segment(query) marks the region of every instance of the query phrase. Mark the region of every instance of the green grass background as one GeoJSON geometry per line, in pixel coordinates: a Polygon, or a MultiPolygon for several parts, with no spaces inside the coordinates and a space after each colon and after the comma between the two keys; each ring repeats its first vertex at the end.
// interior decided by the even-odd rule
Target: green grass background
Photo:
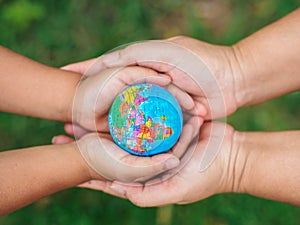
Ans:
{"type": "MultiPolygon", "coordinates": [[[[119,45],[130,42],[147,39],[160,39],[182,34],[213,43],[225,45],[232,44],[273,21],[280,18],[299,6],[300,0],[250,0],[246,1],[230,0],[209,0],[203,1],[189,0],[185,1],[175,0],[146,1],[130,0],[89,1],[85,0],[62,1],[42,0],[0,0],[0,43],[9,48],[40,62],[57,67],[65,64],[98,56],[119,45]]],[[[218,195],[197,203],[183,206],[176,205],[157,208],[139,208],[124,200],[118,199],[96,191],[72,188],[47,197],[13,213],[0,218],[0,224],[7,225],[25,224],[32,225],[51,225],[70,224],[75,225],[110,224],[145,224],[167,225],[172,224],[194,224],[225,225],[229,224],[248,225],[293,225],[300,224],[300,209],[291,205],[260,199],[246,195],[228,194],[218,195]]],[[[296,92],[263,104],[238,110],[235,114],[228,118],[228,122],[239,130],[283,130],[300,128],[300,93],[296,92]]],[[[5,150],[43,144],[49,144],[52,136],[63,133],[63,124],[55,122],[4,113],[0,113],[0,150],[5,150]]]]}

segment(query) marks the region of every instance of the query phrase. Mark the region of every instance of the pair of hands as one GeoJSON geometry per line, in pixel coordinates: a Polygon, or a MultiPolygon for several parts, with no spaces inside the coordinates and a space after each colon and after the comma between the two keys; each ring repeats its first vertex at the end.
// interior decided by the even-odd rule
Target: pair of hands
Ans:
{"type": "MultiPolygon", "coordinates": [[[[235,111],[240,104],[237,90],[240,72],[232,48],[211,45],[200,41],[185,37],[177,37],[163,41],[151,41],[135,44],[93,60],[69,65],[62,69],[86,74],[87,78],[82,80],[78,87],[74,103],[73,118],[73,124],[66,124],[65,129],[67,133],[76,137],[82,137],[78,142],[81,152],[91,167],[107,179],[91,181],[80,186],[101,190],[120,197],[125,197],[140,206],[147,206],[162,205],[172,203],[188,203],[200,200],[216,193],[227,192],[232,190],[231,174],[233,165],[229,159],[235,153],[232,149],[234,134],[233,128],[225,124],[216,122],[209,122],[210,120],[223,117],[235,111]],[[118,149],[109,137],[103,133],[108,132],[107,119],[107,113],[111,104],[118,92],[128,85],[135,82],[148,82],[157,84],[166,88],[176,97],[184,111],[185,123],[182,134],[177,144],[170,152],[149,158],[132,156],[122,150],[118,149]],[[167,170],[160,178],[149,180],[153,176],[161,173],[167,170]],[[105,149],[97,147],[99,136],[105,149]],[[93,131],[98,131],[102,134],[86,134],[93,131]],[[97,162],[93,161],[92,155],[96,156],[97,162]],[[149,181],[143,184],[136,181],[149,181]],[[113,151],[114,158],[108,152],[113,151]],[[100,96],[97,94],[101,88],[100,96]],[[203,120],[207,121],[201,126],[203,120]],[[115,76],[109,77],[114,72],[115,76]],[[111,79],[104,85],[107,79],[111,79]],[[196,141],[192,141],[196,136],[196,141]],[[93,64],[98,65],[89,67],[93,64]]],[[[72,139],[65,136],[58,136],[53,140],[55,144],[70,142],[72,139]]]]}

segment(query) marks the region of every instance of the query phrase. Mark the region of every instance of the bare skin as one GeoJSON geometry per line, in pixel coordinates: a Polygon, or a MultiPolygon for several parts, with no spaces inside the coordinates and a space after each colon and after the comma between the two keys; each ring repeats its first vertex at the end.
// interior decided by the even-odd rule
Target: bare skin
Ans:
{"type": "MultiPolygon", "coordinates": [[[[100,183],[94,183],[89,187],[105,191],[121,197],[126,197],[136,204],[142,206],[162,205],[172,203],[182,204],[197,201],[217,193],[230,192],[240,192],[297,205],[300,205],[300,183],[299,178],[300,152],[299,131],[291,131],[271,133],[247,133],[234,131],[229,125],[217,124],[226,128],[225,139],[217,157],[207,170],[201,172],[197,171],[202,150],[211,138],[225,138],[212,135],[210,128],[211,123],[207,122],[201,129],[199,141],[195,157],[175,176],[164,182],[129,185],[108,181],[89,167],[78,152],[73,143],[64,145],[38,147],[1,153],[0,214],[5,214],[51,193],[93,179],[100,179],[100,183]],[[166,194],[161,198],[157,198],[157,191],[166,194]],[[28,175],[34,178],[36,182],[28,181],[28,175]],[[32,162],[37,166],[33,167],[32,162]]],[[[176,85],[194,97],[195,102],[199,102],[205,106],[208,113],[206,119],[210,119],[225,116],[233,112],[239,107],[256,104],[300,89],[299,35],[300,8],[286,17],[254,34],[231,47],[221,47],[212,45],[186,37],[178,37],[167,40],[194,51],[209,67],[221,85],[227,109],[211,115],[212,110],[218,111],[218,107],[210,109],[207,104],[212,96],[205,96],[198,90],[193,89],[185,90],[185,86],[180,85],[180,73],[158,64],[148,63],[138,64],[168,74],[176,85]]],[[[2,69],[0,86],[1,94],[0,109],[4,111],[64,121],[71,120],[71,103],[80,75],[63,71],[59,71],[31,61],[1,48],[1,57],[6,58],[0,64],[2,69]],[[39,74],[46,74],[41,79],[39,74]],[[17,64],[13,59],[17,59],[17,64]]],[[[116,57],[104,57],[106,67],[127,66],[126,56],[134,57],[134,46],[114,54],[116,57]]],[[[136,47],[144,47],[141,43],[136,47]]]]}
{"type": "MultiPolygon", "coordinates": [[[[33,202],[42,197],[72,186],[94,179],[105,181],[119,179],[127,183],[143,177],[150,177],[178,165],[179,161],[177,157],[169,153],[151,157],[135,157],[117,147],[108,135],[95,133],[100,128],[95,121],[97,117],[106,119],[110,103],[109,99],[113,101],[113,95],[109,95],[111,89],[107,88],[107,93],[103,91],[104,95],[108,96],[103,101],[99,100],[99,112],[94,112],[94,106],[98,92],[107,71],[101,73],[86,80],[80,87],[76,97],[85,100],[72,111],[73,100],[81,78],[80,74],[46,66],[19,55],[7,49],[0,47],[0,74],[0,111],[3,111],[41,118],[68,122],[72,121],[72,112],[84,119],[73,120],[79,124],[86,127],[92,133],[83,137],[79,141],[63,145],[45,146],[39,146],[30,148],[0,152],[0,215],[10,212],[33,202]],[[114,151],[114,157],[109,157],[109,151],[114,151]],[[99,141],[104,142],[103,146],[98,145],[99,141]],[[96,124],[96,126],[87,127],[90,124],[96,124]],[[87,102],[86,94],[91,100],[87,102]],[[88,158],[93,153],[92,159],[88,158]]],[[[117,75],[110,84],[117,90],[117,86],[122,90],[132,80],[137,77],[141,80],[164,86],[170,83],[170,78],[160,76],[153,70],[142,68],[127,67],[122,70],[116,70],[117,75]]],[[[98,124],[102,124],[100,119],[98,124]]]]}
{"type": "Polygon", "coordinates": [[[77,185],[85,181],[95,178],[101,179],[101,177],[91,170],[87,165],[81,156],[79,151],[75,143],[69,143],[64,145],[48,146],[42,146],[3,152],[0,153],[0,169],[1,173],[0,180],[0,215],[3,215],[15,210],[52,193],[77,185]]]}
{"type": "MultiPolygon", "coordinates": [[[[204,118],[208,120],[228,115],[234,112],[237,108],[257,104],[300,89],[300,32],[299,28],[300,20],[300,10],[299,8],[282,19],[262,29],[232,46],[216,46],[187,37],[179,36],[162,41],[176,44],[193,52],[207,65],[217,81],[225,102],[226,110],[217,107],[209,104],[215,96],[205,95],[199,90],[191,88],[192,86],[186,85],[188,78],[174,66],[180,56],[170,54],[168,58],[164,54],[165,49],[156,48],[161,54],[152,51],[155,47],[155,42],[138,43],[121,50],[111,53],[100,58],[102,62],[102,68],[111,68],[116,66],[137,65],[153,69],[171,76],[173,82],[185,91],[193,96],[195,102],[199,102],[206,107],[208,113],[204,118]],[[146,54],[141,54],[148,51],[154,55],[146,54]],[[183,76],[186,81],[181,83],[183,76]]],[[[234,131],[233,128],[227,127],[226,138],[216,159],[207,170],[202,173],[190,171],[196,171],[200,158],[195,157],[183,168],[178,175],[169,180],[155,184],[152,182],[144,184],[125,185],[117,182],[103,186],[98,186],[97,181],[83,185],[89,188],[98,189],[118,196],[127,198],[137,205],[146,206],[163,205],[173,203],[187,203],[197,201],[214,194],[226,192],[241,192],[278,201],[299,205],[300,193],[299,167],[300,163],[300,131],[291,131],[267,133],[263,132],[251,133],[234,131]],[[218,180],[215,187],[212,191],[210,180],[218,180]],[[224,173],[220,174],[216,169],[223,168],[224,173]],[[165,193],[159,199],[157,193],[165,193]]],[[[208,139],[206,130],[210,125],[209,121],[200,130],[199,146],[208,139]]],[[[70,70],[76,70],[91,62],[85,62],[68,66],[70,70]]],[[[70,133],[69,124],[65,130],[70,133]]]]}

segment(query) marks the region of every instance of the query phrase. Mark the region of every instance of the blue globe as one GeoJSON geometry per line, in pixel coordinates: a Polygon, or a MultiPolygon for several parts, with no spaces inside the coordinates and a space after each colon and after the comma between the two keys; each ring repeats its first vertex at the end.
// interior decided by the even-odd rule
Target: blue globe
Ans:
{"type": "Polygon", "coordinates": [[[149,156],[165,152],[172,148],[177,141],[181,133],[183,124],[182,112],[180,106],[177,101],[171,93],[165,89],[153,84],[147,83],[143,83],[130,86],[121,92],[115,99],[109,112],[108,121],[110,133],[116,144],[123,149],[132,154],[140,156],[149,156]]]}

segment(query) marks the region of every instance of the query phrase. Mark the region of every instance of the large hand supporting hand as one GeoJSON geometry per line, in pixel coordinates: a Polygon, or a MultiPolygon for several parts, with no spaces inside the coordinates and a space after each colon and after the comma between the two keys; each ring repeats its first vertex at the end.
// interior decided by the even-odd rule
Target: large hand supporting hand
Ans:
{"type": "MultiPolygon", "coordinates": [[[[115,193],[108,188],[113,180],[128,182],[132,182],[136,181],[142,182],[168,170],[177,167],[180,163],[178,159],[184,154],[187,148],[198,133],[199,127],[202,121],[197,119],[197,117],[194,117],[189,120],[183,128],[184,134],[170,152],[149,157],[140,157],[131,155],[114,144],[111,138],[108,134],[91,133],[84,136],[77,142],[80,152],[90,167],[99,175],[107,179],[107,181],[99,180],[95,180],[85,183],[79,186],[100,190],[103,190],[112,194],[115,193]]],[[[64,144],[73,141],[73,139],[66,136],[61,135],[54,138],[53,143],[58,144],[64,144]]]]}
{"type": "MultiPolygon", "coordinates": [[[[223,97],[222,99],[224,89],[220,88],[215,76],[195,53],[188,49],[174,43],[162,41],[151,41],[130,46],[125,49],[120,51],[130,51],[127,63],[122,62],[118,65],[111,65],[106,61],[112,57],[123,55],[126,56],[127,53],[116,52],[102,56],[96,60],[70,65],[66,69],[81,70],[90,63],[94,64],[85,73],[88,78],[83,80],[79,86],[79,96],[86,96],[81,99],[89,99],[94,103],[93,106],[97,105],[92,86],[97,87],[103,87],[103,83],[112,73],[121,69],[115,66],[136,65],[145,66],[153,68],[172,77],[173,84],[168,86],[168,89],[176,96],[184,110],[188,112],[186,115],[200,115],[204,116],[207,108],[209,113],[208,118],[213,118],[227,114],[223,97]],[[139,54],[138,57],[150,57],[150,59],[146,59],[134,62],[129,61],[133,59],[131,54],[139,54]],[[193,96],[192,100],[186,92],[193,96]],[[99,80],[98,86],[95,85],[97,80],[99,80]],[[204,104],[206,108],[200,107],[204,104]],[[162,60],[165,55],[165,61],[162,60]],[[161,53],[163,48],[164,54],[161,53]],[[143,52],[148,54],[140,54],[143,52]],[[108,67],[112,67],[105,71],[108,67]],[[206,98],[207,94],[210,97],[206,98]]],[[[101,109],[99,105],[91,110],[91,107],[85,107],[83,113],[76,114],[74,121],[89,130],[98,130],[107,131],[107,124],[105,114],[109,110],[104,107],[101,109]]],[[[215,148],[211,152],[206,151],[201,164],[201,169],[206,169],[214,159],[218,152],[219,148],[215,148]]],[[[109,93],[115,85],[109,85],[120,81],[114,76],[108,84],[106,89],[101,93],[109,93]]],[[[132,81],[132,77],[137,77],[137,74],[132,75],[128,77],[123,76],[120,88],[125,86],[132,81]]],[[[180,158],[186,151],[176,147],[174,153],[180,158]]],[[[188,146],[184,140],[187,135],[182,135],[179,141],[179,146],[188,146]]],[[[104,98],[112,102],[116,92],[104,98]]],[[[191,126],[185,126],[183,130],[183,134],[188,134],[191,126]]],[[[76,132],[76,130],[83,130],[77,126],[75,130],[75,135],[81,136],[83,132],[76,132]]],[[[112,62],[114,63],[120,63],[122,57],[118,60],[112,62]]],[[[79,107],[84,102],[79,98],[79,107]]],[[[70,125],[66,125],[66,129],[70,131],[70,125]]],[[[80,112],[80,108],[74,111],[80,112]]],[[[196,123],[199,129],[200,123],[196,123]]],[[[74,108],[76,109],[76,103],[74,108]]],[[[166,77],[161,75],[158,76],[166,77]]]]}
{"type": "Polygon", "coordinates": [[[238,153],[233,145],[234,131],[232,127],[222,123],[213,122],[204,124],[201,128],[199,139],[195,144],[195,146],[191,146],[184,157],[190,157],[188,161],[181,170],[172,177],[166,180],[162,177],[156,180],[152,180],[143,185],[138,183],[130,184],[130,185],[117,182],[112,182],[111,189],[115,190],[116,195],[127,198],[135,204],[141,206],[156,206],[170,204],[174,203],[183,204],[194,202],[218,193],[222,193],[232,191],[233,177],[234,167],[235,161],[230,159],[236,159],[238,153]],[[204,171],[200,171],[199,165],[203,157],[204,149],[215,147],[211,143],[222,141],[221,150],[217,157],[208,169],[204,171]],[[226,130],[225,136],[219,134],[216,130],[222,130],[226,130]],[[217,128],[212,131],[212,125],[213,125],[217,128]],[[189,151],[192,151],[192,157],[189,156],[189,151]]]}
{"type": "Polygon", "coordinates": [[[101,70],[109,68],[132,65],[136,65],[153,69],[161,73],[167,74],[171,77],[174,84],[191,95],[199,107],[200,114],[206,112],[201,105],[204,105],[207,112],[206,119],[213,119],[223,117],[235,111],[237,107],[237,87],[241,78],[238,77],[238,64],[235,58],[234,53],[231,47],[226,47],[213,45],[190,38],[186,37],[176,37],[171,39],[159,41],[149,41],[141,42],[129,45],[125,48],[102,56],[97,59],[97,66],[87,72],[87,75],[95,73],[95,70],[101,70]]]}
{"type": "MultiPolygon", "coordinates": [[[[185,118],[187,122],[183,127],[182,136],[172,151],[173,156],[168,153],[148,158],[141,158],[130,155],[119,148],[110,140],[106,138],[100,138],[97,134],[84,136],[79,142],[79,149],[89,165],[100,175],[110,180],[116,180],[130,182],[137,180],[142,181],[150,178],[164,171],[174,167],[179,163],[178,160],[184,153],[190,142],[197,133],[202,123],[202,119],[192,114],[196,112],[194,102],[190,96],[174,85],[170,84],[170,80],[168,76],[159,75],[154,71],[149,69],[138,67],[127,67],[125,68],[116,68],[100,71],[93,75],[84,77],[79,84],[74,101],[73,114],[73,122],[80,125],[75,129],[68,132],[80,137],[89,131],[97,131],[108,132],[107,121],[107,115],[111,104],[118,93],[127,86],[133,83],[149,82],[157,84],[166,88],[177,98],[183,110],[187,112],[185,118]],[[81,143],[90,143],[83,147],[81,143]],[[91,140],[89,142],[83,141],[87,139],[91,140]],[[165,164],[162,161],[167,160],[165,164]],[[117,168],[123,168],[118,171],[117,168]]],[[[59,136],[54,139],[54,143],[63,143],[69,139],[63,136],[59,136]]]]}

